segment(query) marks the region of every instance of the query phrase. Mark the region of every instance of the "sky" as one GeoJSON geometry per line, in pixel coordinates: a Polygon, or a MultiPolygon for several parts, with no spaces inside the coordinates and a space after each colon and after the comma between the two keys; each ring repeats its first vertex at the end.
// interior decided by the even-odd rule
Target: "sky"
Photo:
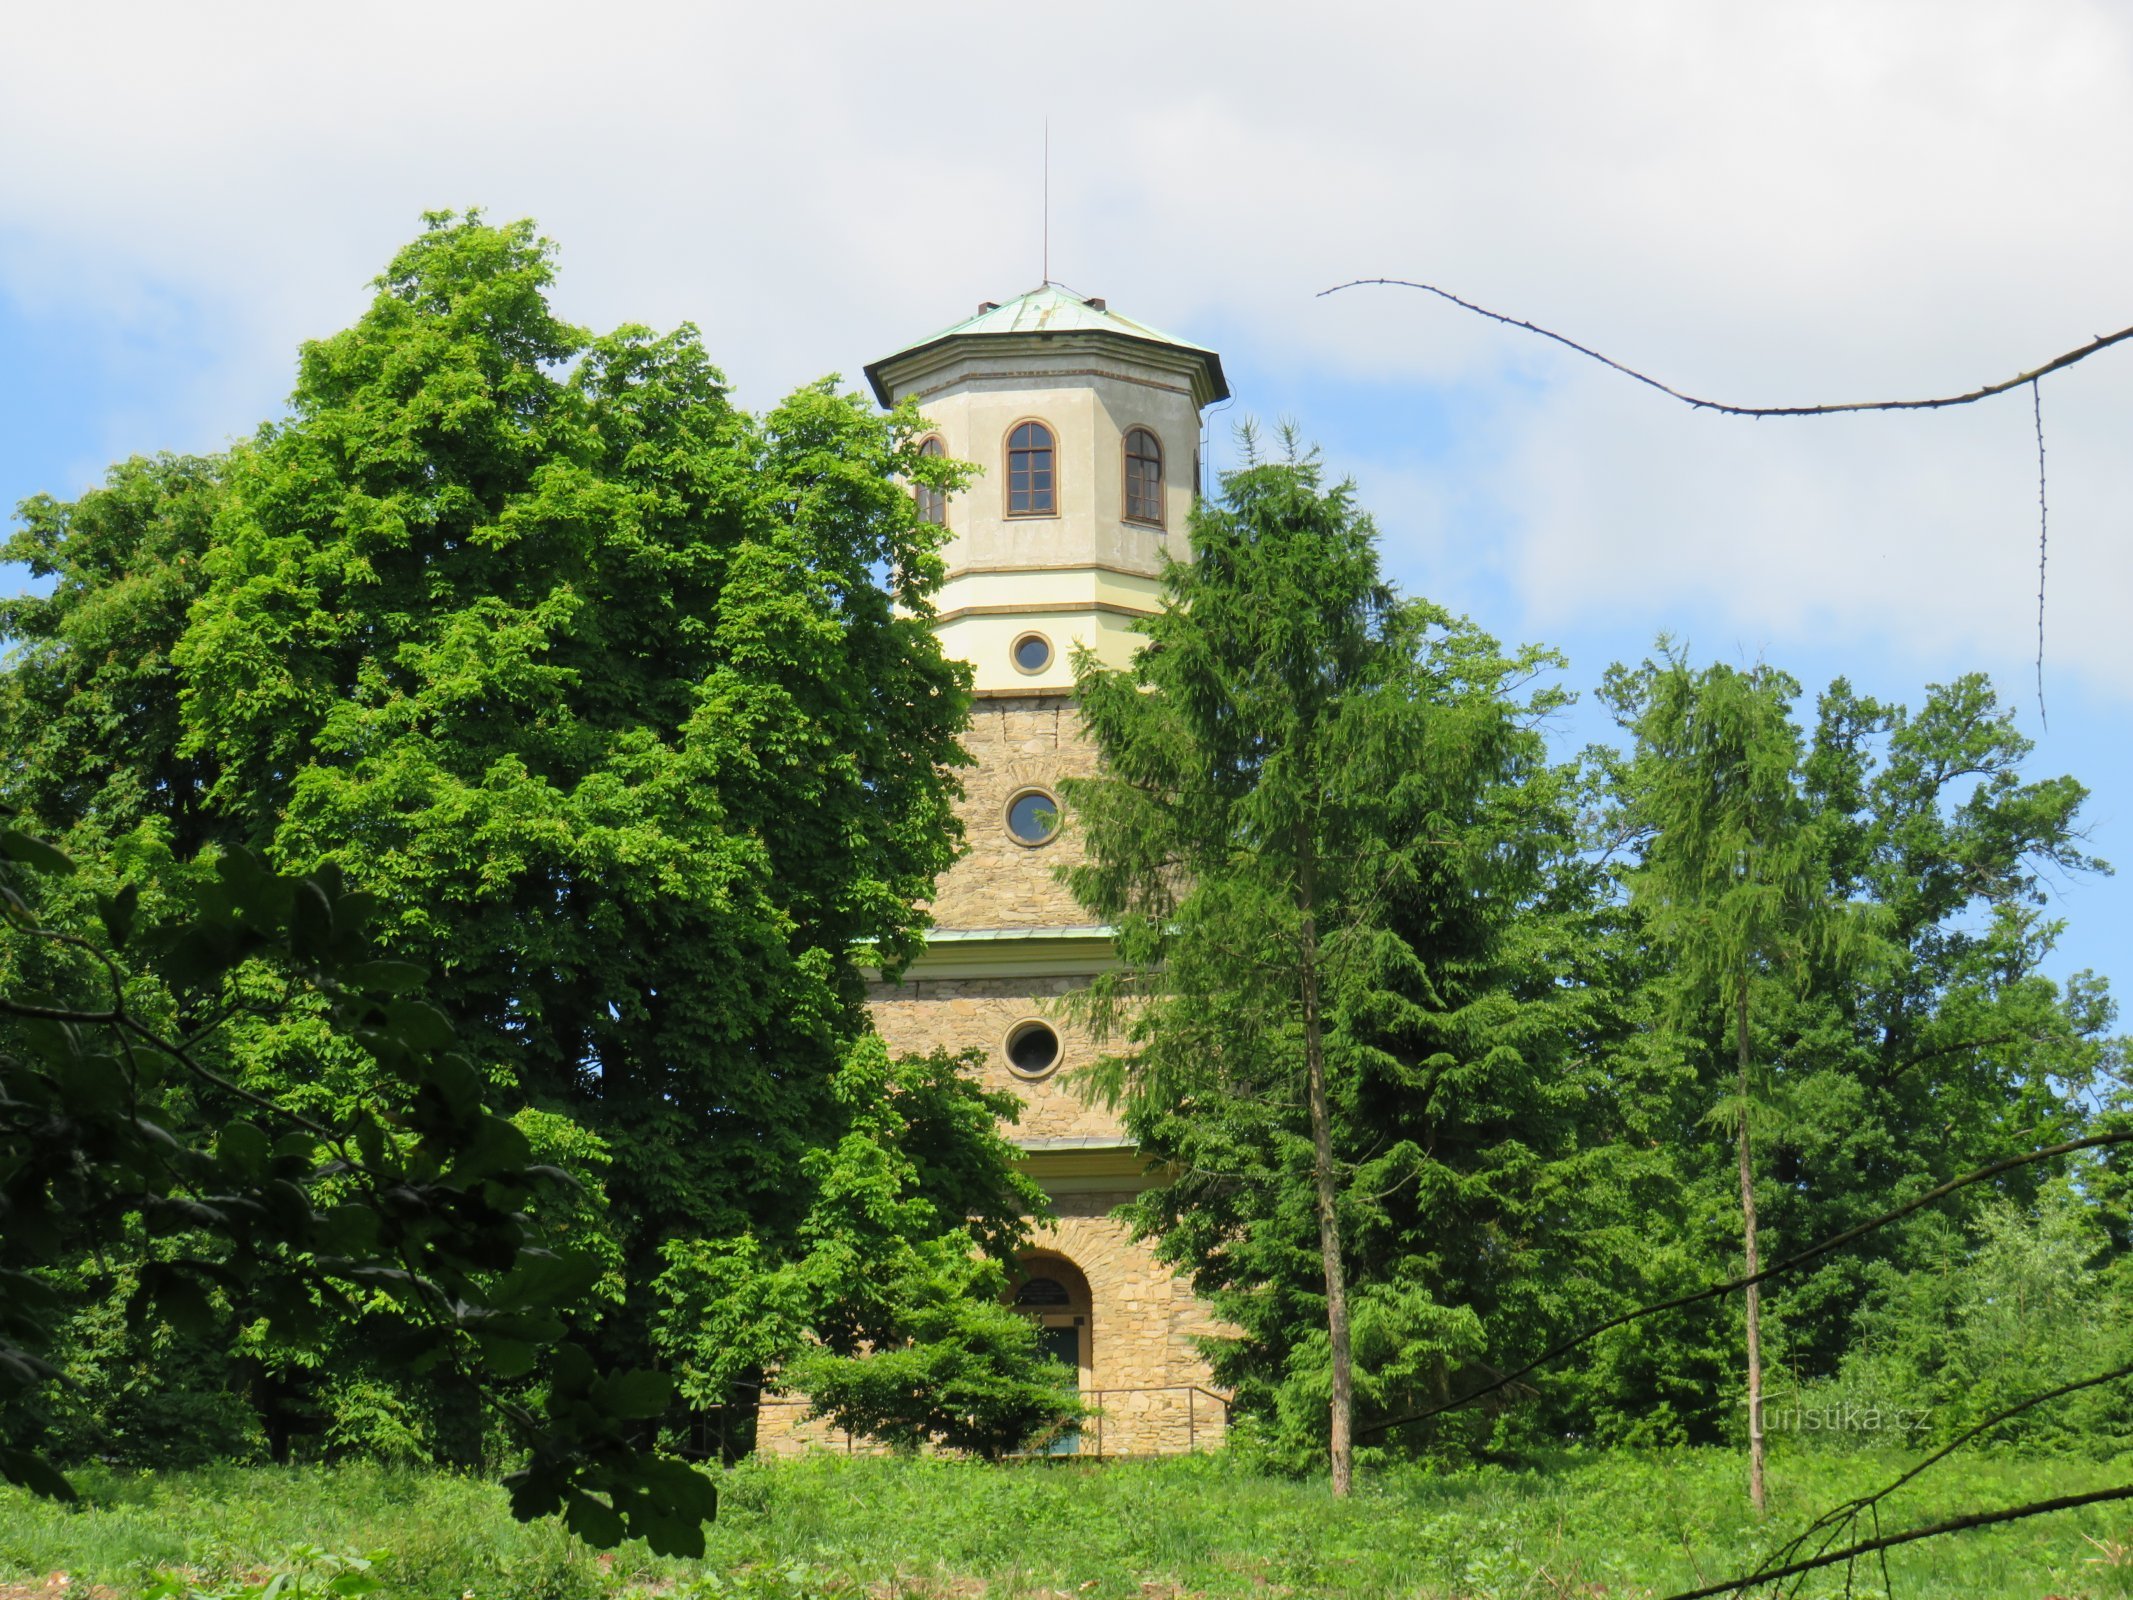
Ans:
{"type": "MultiPolygon", "coordinates": [[[[2133,341],[2043,381],[2050,538],[2040,718],[2037,700],[2038,459],[2029,390],[1954,411],[1757,422],[1695,412],[1569,353],[1406,289],[1321,290],[1360,277],[1418,278],[1567,335],[1691,392],[1746,405],[1941,394],[2011,377],[2133,319],[2133,9],[2068,0],[1735,6],[1653,0],[1433,3],[975,5],[407,3],[135,4],[12,6],[0,59],[0,507],[42,490],[69,497],[132,452],[216,449],[278,412],[300,342],[347,325],[424,210],[466,206],[535,219],[560,248],[559,311],[583,325],[694,323],[747,405],[866,362],[1050,277],[1222,354],[1236,401],[1208,423],[1217,467],[1239,419],[1293,420],[1376,514],[1393,574],[1507,638],[1559,646],[1578,689],[1670,633],[1701,659],[1774,662],[1814,688],[1841,673],[1868,694],[1917,705],[1926,684],[1987,670],[2037,745],[2033,770],[2087,783],[2091,848],[2130,871],[2058,884],[2069,926],[2056,968],[2133,973],[2133,341]]],[[[1565,748],[1610,731],[1588,696],[1558,730],[1565,748]]]]}

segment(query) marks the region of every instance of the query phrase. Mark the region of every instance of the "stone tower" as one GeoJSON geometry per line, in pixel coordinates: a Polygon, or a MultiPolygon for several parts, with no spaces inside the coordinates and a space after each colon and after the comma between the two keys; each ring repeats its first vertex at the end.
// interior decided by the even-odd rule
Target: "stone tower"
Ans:
{"type": "MultiPolygon", "coordinates": [[[[1222,1437],[1225,1409],[1192,1338],[1214,1327],[1204,1307],[1109,1214],[1149,1181],[1146,1164],[1109,1111],[1083,1104],[1062,1078],[1096,1051],[1058,1002],[1112,959],[1108,929],[1090,923],[1053,873],[1078,850],[1071,818],[1060,815],[1058,782],[1095,768],[1074,708],[1072,652],[1085,646],[1110,666],[1130,660],[1138,620],[1159,610],[1163,551],[1186,556],[1186,520],[1197,486],[1201,410],[1228,395],[1218,357],[1049,283],[868,366],[867,377],[884,405],[915,396],[933,431],[923,448],[975,463],[979,474],[953,497],[919,491],[922,512],[948,529],[937,630],[949,653],[972,664],[976,696],[962,814],[969,853],[938,882],[927,951],[896,984],[876,983],[871,994],[875,1024],[892,1050],[978,1049],[988,1084],[1013,1088],[1025,1108],[1011,1135],[1058,1214],[1024,1262],[1018,1301],[1043,1326],[1050,1349],[1075,1368],[1100,1417],[1064,1446],[1116,1455],[1202,1449],[1222,1437]]],[[[762,1436],[773,1451],[823,1434],[770,1426],[762,1436]]]]}

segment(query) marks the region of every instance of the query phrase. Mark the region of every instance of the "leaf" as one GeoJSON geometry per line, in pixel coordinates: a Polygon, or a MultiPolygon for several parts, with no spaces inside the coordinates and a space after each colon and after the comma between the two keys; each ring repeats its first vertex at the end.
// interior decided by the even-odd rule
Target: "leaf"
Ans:
{"type": "Polygon", "coordinates": [[[592,1286],[599,1274],[599,1263],[587,1255],[525,1251],[491,1297],[491,1303],[500,1310],[558,1306],[575,1300],[592,1286]]]}
{"type": "Polygon", "coordinates": [[[486,1113],[476,1125],[472,1136],[453,1159],[449,1175],[454,1181],[465,1182],[499,1172],[523,1167],[531,1158],[531,1146],[524,1133],[509,1120],[486,1113]]]}
{"type": "Polygon", "coordinates": [[[292,947],[300,958],[314,962],[324,962],[330,957],[334,934],[333,910],[324,893],[315,881],[304,879],[294,887],[290,924],[292,947]]]}
{"type": "Polygon", "coordinates": [[[557,1346],[550,1359],[549,1370],[551,1397],[567,1399],[588,1394],[597,1375],[597,1370],[588,1352],[575,1342],[557,1346]]]}
{"type": "Polygon", "coordinates": [[[559,1510],[563,1505],[564,1486],[555,1467],[548,1463],[540,1463],[526,1469],[507,1475],[503,1481],[508,1493],[513,1516],[519,1521],[531,1521],[559,1510]]]}
{"type": "Polygon", "coordinates": [[[267,1134],[252,1122],[240,1119],[227,1124],[218,1135],[216,1143],[217,1161],[224,1171],[238,1177],[256,1178],[265,1176],[274,1148],[267,1134]]]}
{"type": "Polygon", "coordinates": [[[371,960],[351,965],[340,974],[341,980],[350,987],[372,993],[400,993],[419,988],[428,978],[428,970],[417,963],[389,960],[371,960]]]}
{"type": "Polygon", "coordinates": [[[49,1063],[53,1079],[70,1108],[93,1115],[107,1114],[126,1102],[126,1079],[120,1064],[113,1058],[101,1055],[76,1055],[49,1063]]]}
{"type": "Polygon", "coordinates": [[[673,1558],[700,1559],[706,1550],[702,1520],[684,1515],[670,1514],[661,1509],[638,1508],[630,1519],[634,1536],[642,1537],[654,1554],[673,1558]]]}
{"type": "Polygon", "coordinates": [[[0,1476],[34,1493],[50,1499],[71,1502],[79,1497],[65,1475],[40,1455],[27,1449],[11,1448],[0,1451],[0,1476]]]}
{"type": "Polygon", "coordinates": [[[601,1380],[594,1386],[592,1398],[595,1405],[609,1416],[632,1419],[652,1419],[663,1415],[671,1402],[674,1387],[672,1378],[667,1374],[647,1369],[633,1369],[601,1380]]]}
{"type": "Polygon", "coordinates": [[[258,941],[229,925],[196,919],[155,940],[157,970],[166,981],[179,989],[201,989],[213,987],[258,941]]]}
{"type": "Polygon", "coordinates": [[[279,929],[287,919],[294,884],[273,874],[257,851],[241,846],[224,854],[217,863],[218,877],[231,905],[256,931],[271,932],[279,929]]]}
{"type": "Polygon", "coordinates": [[[142,1270],[139,1285],[128,1307],[129,1316],[137,1320],[145,1316],[149,1306],[174,1329],[189,1336],[203,1338],[214,1332],[217,1320],[209,1295],[198,1279],[168,1263],[152,1263],[142,1270]]]}
{"type": "Polygon", "coordinates": [[[131,935],[139,903],[139,891],[137,885],[127,884],[114,896],[97,894],[98,914],[112,946],[116,949],[124,947],[131,935]]]}
{"type": "Polygon", "coordinates": [[[708,1475],[684,1461],[667,1457],[642,1457],[636,1465],[635,1475],[647,1490],[681,1514],[704,1520],[715,1517],[718,1496],[716,1484],[708,1475]]]}
{"type": "Polygon", "coordinates": [[[538,1351],[535,1345],[522,1340],[499,1336],[476,1329],[472,1335],[480,1352],[483,1365],[490,1376],[500,1378],[519,1377],[531,1371],[537,1366],[538,1351]]]}
{"type": "Polygon", "coordinates": [[[573,1489],[569,1495],[564,1514],[565,1523],[573,1533],[595,1548],[611,1548],[622,1542],[625,1532],[623,1519],[611,1506],[580,1490],[573,1489]]]}
{"type": "Polygon", "coordinates": [[[452,1043],[454,1035],[450,1022],[436,1007],[420,1001],[394,1000],[387,1006],[385,1016],[386,1030],[402,1047],[419,1054],[442,1050],[452,1043]]]}
{"type": "Polygon", "coordinates": [[[0,829],[0,854],[20,862],[36,871],[55,876],[72,875],[76,869],[72,859],[56,848],[17,829],[0,829]]]}

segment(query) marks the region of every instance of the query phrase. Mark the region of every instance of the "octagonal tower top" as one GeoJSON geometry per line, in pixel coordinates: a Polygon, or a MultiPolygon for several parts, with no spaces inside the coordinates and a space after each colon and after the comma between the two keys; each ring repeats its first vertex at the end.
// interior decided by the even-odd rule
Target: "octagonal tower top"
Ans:
{"type": "Polygon", "coordinates": [[[949,653],[971,663],[980,695],[1054,694],[1072,689],[1074,650],[1086,646],[1108,665],[1125,665],[1139,640],[1137,623],[1161,609],[1164,558],[1189,559],[1188,521],[1198,484],[1201,411],[1229,395],[1219,356],[1110,310],[1103,301],[1047,284],[1008,302],[983,304],[974,316],[866,367],[866,375],[884,406],[915,398],[930,427],[923,448],[972,462],[978,473],[954,496],[918,490],[921,514],[945,527],[946,579],[934,623],[949,653]]]}

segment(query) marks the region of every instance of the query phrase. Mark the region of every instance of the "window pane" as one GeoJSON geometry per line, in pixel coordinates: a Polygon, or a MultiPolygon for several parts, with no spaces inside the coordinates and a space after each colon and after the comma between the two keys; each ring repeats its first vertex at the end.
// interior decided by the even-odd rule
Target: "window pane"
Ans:
{"type": "Polygon", "coordinates": [[[1053,490],[1053,435],[1047,426],[1037,422],[1024,422],[1010,432],[1008,456],[1008,515],[1054,515],[1053,490]]]}
{"type": "Polygon", "coordinates": [[[1016,797],[1009,807],[1007,818],[1010,832],[1018,840],[1027,844],[1038,844],[1048,840],[1057,832],[1059,820],[1056,804],[1050,797],[1039,792],[1031,791],[1016,797]]]}

